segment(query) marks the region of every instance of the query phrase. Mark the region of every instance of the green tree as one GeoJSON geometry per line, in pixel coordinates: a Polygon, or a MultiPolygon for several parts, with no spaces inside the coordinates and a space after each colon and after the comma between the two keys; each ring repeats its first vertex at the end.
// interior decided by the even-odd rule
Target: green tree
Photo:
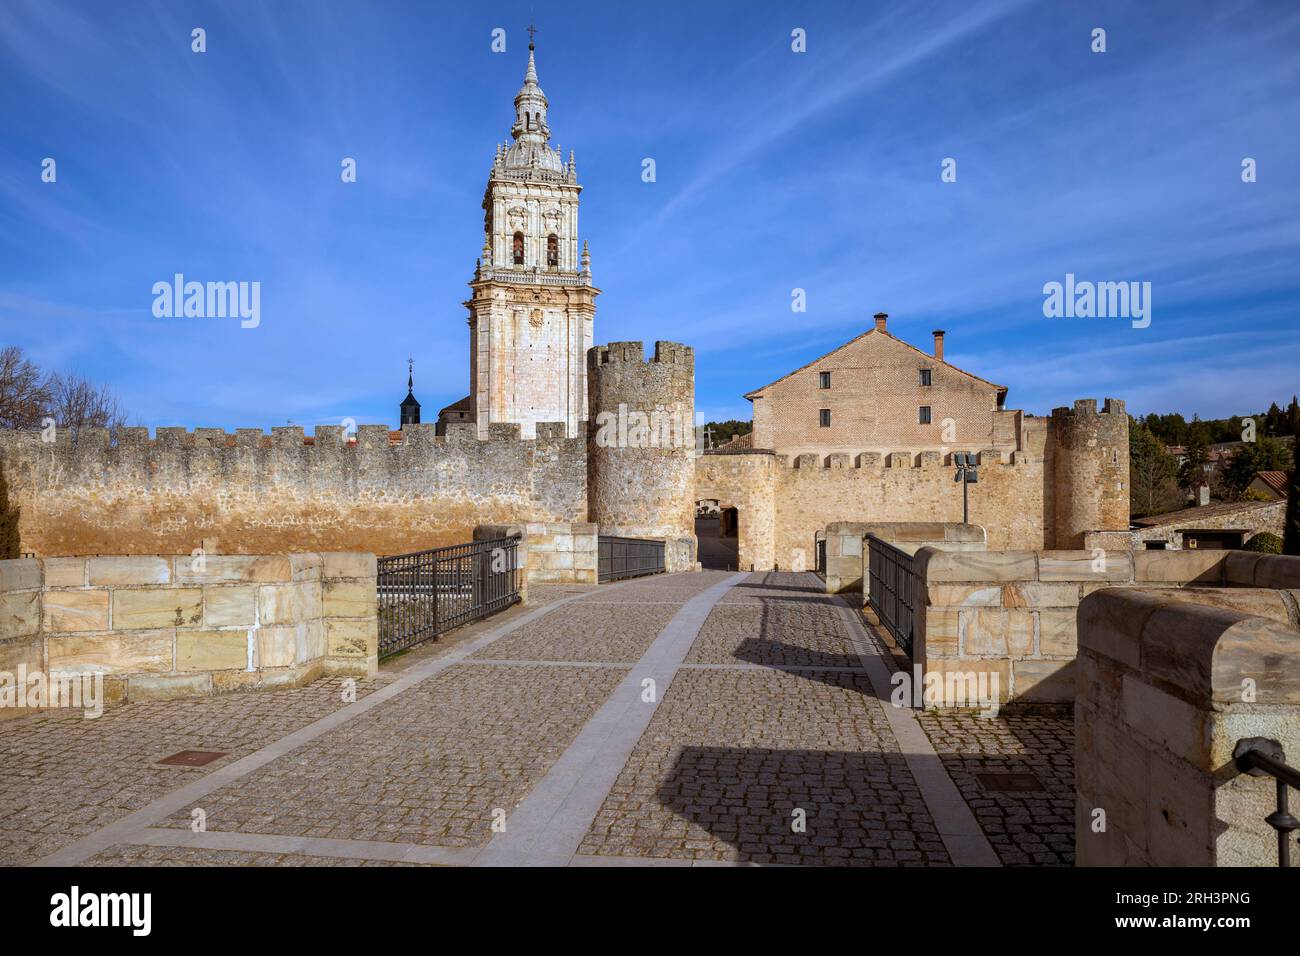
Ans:
{"type": "Polygon", "coordinates": [[[1131,510],[1133,517],[1154,515],[1176,509],[1181,503],[1176,480],[1178,469],[1177,461],[1167,450],[1165,446],[1143,422],[1132,420],[1129,429],[1131,510]]]}
{"type": "Polygon", "coordinates": [[[16,507],[10,509],[9,502],[7,481],[4,470],[3,460],[0,460],[0,560],[20,557],[19,517],[20,509],[16,507]]]}
{"type": "Polygon", "coordinates": [[[732,436],[746,434],[753,430],[751,421],[731,420],[721,422],[708,422],[705,427],[710,435],[712,447],[717,447],[729,440],[732,436]]]}
{"type": "Polygon", "coordinates": [[[1209,462],[1209,444],[1202,431],[1191,429],[1189,433],[1186,457],[1178,472],[1178,485],[1187,491],[1194,492],[1206,479],[1205,467],[1209,462]]]}
{"type": "Polygon", "coordinates": [[[1242,444],[1223,468],[1222,483],[1225,494],[1231,500],[1241,500],[1258,473],[1262,471],[1284,471],[1288,467],[1286,446],[1274,439],[1263,438],[1252,444],[1242,444]]]}

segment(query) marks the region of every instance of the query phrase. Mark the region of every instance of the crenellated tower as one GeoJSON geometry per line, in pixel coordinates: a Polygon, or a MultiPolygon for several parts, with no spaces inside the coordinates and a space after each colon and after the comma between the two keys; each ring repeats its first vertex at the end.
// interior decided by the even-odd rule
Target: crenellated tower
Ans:
{"type": "Polygon", "coordinates": [[[659,539],[666,541],[666,563],[668,571],[689,570],[695,563],[694,506],[695,501],[694,350],[682,344],[656,341],[654,356],[646,362],[641,342],[617,342],[594,348],[588,353],[589,395],[589,420],[587,424],[588,515],[604,535],[659,539]]]}
{"type": "Polygon", "coordinates": [[[1128,418],[1123,400],[1107,398],[1100,413],[1095,399],[1077,400],[1072,408],[1062,407],[1052,410],[1049,447],[1053,457],[1053,515],[1044,515],[1044,526],[1052,520],[1054,547],[1058,549],[1082,549],[1085,533],[1092,531],[1126,531],[1129,527],[1130,510],[1128,418]]]}
{"type": "Polygon", "coordinates": [[[484,438],[491,423],[519,423],[523,437],[533,437],[538,422],[564,422],[569,437],[579,436],[587,414],[585,355],[593,342],[596,289],[592,284],[589,254],[585,242],[579,250],[578,214],[580,187],[572,150],[566,162],[560,150],[551,146],[547,98],[539,84],[532,41],[523,84],[515,98],[511,145],[498,145],[484,199],[484,242],[466,306],[469,310],[471,376],[470,417],[484,438]]]}

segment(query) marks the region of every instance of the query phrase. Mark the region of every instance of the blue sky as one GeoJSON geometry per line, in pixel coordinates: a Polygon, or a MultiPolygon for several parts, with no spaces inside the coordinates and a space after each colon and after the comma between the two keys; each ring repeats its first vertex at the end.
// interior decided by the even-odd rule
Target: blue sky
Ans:
{"type": "Polygon", "coordinates": [[[749,417],[743,395],[862,332],[883,309],[895,334],[927,349],[932,328],[946,328],[948,360],[1010,388],[1008,405],[1039,413],[1079,397],[1121,396],[1131,408],[1218,416],[1257,410],[1300,389],[1300,6],[1292,2],[1131,2],[627,3],[190,2],[6,0],[0,31],[0,344],[20,344],[46,368],[81,372],[116,388],[136,425],[236,426],[395,421],[411,353],[426,419],[468,391],[467,284],[482,243],[482,194],[496,143],[506,141],[535,9],[539,79],[550,100],[552,143],[576,152],[598,299],[596,341],[678,339],[697,348],[697,408],[710,418],[749,417]],[[242,330],[236,320],[154,318],[151,286],[179,272],[198,280],[262,282],[262,325],[242,330]],[[1151,281],[1152,324],[1139,330],[1123,319],[1044,318],[1042,286],[1069,273],[1095,281],[1151,281]],[[358,183],[340,183],[342,157],[357,158],[358,183]],[[190,52],[192,27],[207,29],[208,53],[190,52]],[[507,29],[507,53],[490,52],[492,28],[507,29]],[[1107,29],[1107,53],[1090,52],[1092,28],[1107,29]],[[41,183],[42,158],[57,159],[58,182],[41,183]],[[957,182],[939,181],[943,158],[957,159],[957,182]],[[1257,160],[1258,182],[1241,182],[1242,158],[1257,160]],[[790,31],[807,30],[807,53],[792,53],[790,31]],[[641,181],[642,158],[656,159],[657,182],[641,181]],[[790,311],[794,287],[806,289],[807,312],[790,311]]]}

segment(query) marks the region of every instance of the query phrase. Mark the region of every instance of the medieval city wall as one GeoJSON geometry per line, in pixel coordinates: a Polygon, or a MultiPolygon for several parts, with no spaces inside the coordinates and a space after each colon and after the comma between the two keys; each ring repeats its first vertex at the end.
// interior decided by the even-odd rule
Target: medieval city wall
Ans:
{"type": "Polygon", "coordinates": [[[386,426],[362,425],[349,441],[340,426],[318,426],[309,445],[301,427],[241,430],[158,428],[152,440],[144,428],[122,429],[115,442],[101,429],[60,430],[53,442],[43,442],[39,432],[0,432],[0,444],[13,502],[21,507],[21,548],[40,557],[67,555],[189,553],[200,547],[211,553],[248,554],[302,551],[364,551],[388,555],[469,541],[477,524],[585,521],[587,513],[585,440],[566,438],[564,424],[541,424],[535,440],[521,440],[518,425],[492,425],[489,440],[476,439],[473,424],[450,425],[446,437],[436,436],[434,424],[408,426],[393,439],[386,426]]]}
{"type": "MultiPolygon", "coordinates": [[[[837,521],[886,522],[897,521],[955,523],[962,522],[962,488],[947,457],[939,452],[895,453],[884,456],[877,453],[837,454],[827,456],[801,455],[792,463],[780,455],[775,459],[775,561],[781,569],[813,566],[816,534],[837,521]]],[[[1041,549],[1050,545],[1046,520],[1050,498],[1044,491],[1044,463],[1017,452],[1006,462],[999,453],[980,453],[979,483],[969,485],[969,523],[986,528],[989,549],[1041,549]]]]}

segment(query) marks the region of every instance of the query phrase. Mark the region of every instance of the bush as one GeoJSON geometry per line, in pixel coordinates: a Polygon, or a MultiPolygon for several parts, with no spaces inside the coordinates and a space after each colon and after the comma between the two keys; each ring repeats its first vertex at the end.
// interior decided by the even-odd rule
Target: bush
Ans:
{"type": "Polygon", "coordinates": [[[1282,539],[1277,535],[1267,532],[1261,532],[1253,536],[1243,547],[1242,550],[1253,552],[1272,554],[1282,554],[1282,539]]]}

